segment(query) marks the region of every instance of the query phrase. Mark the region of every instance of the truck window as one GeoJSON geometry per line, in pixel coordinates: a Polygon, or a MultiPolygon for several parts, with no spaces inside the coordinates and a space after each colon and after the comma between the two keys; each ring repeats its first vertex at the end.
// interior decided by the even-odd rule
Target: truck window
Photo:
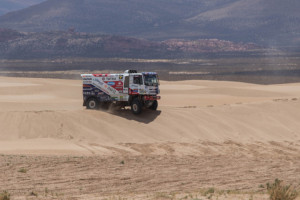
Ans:
{"type": "Polygon", "coordinates": [[[129,86],[129,76],[125,76],[124,87],[124,88],[128,88],[129,86]]]}
{"type": "Polygon", "coordinates": [[[145,81],[145,85],[150,86],[155,86],[159,85],[159,83],[158,76],[153,74],[146,74],[144,77],[145,81]]]}
{"type": "Polygon", "coordinates": [[[137,75],[139,76],[134,76],[133,79],[133,83],[136,84],[142,85],[143,84],[143,80],[141,75],[137,75]]]}

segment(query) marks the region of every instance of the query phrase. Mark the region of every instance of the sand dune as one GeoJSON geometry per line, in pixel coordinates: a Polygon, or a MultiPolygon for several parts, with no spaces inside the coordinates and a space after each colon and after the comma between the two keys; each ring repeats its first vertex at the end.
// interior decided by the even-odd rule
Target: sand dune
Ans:
{"type": "Polygon", "coordinates": [[[267,86],[233,82],[199,81],[161,82],[161,93],[162,99],[159,103],[159,109],[155,112],[146,110],[141,116],[133,116],[129,109],[121,110],[86,110],[82,105],[81,81],[73,80],[22,78],[12,78],[0,77],[0,153],[63,154],[137,154],[188,154],[201,153],[201,148],[191,148],[192,144],[200,147],[207,142],[220,143],[231,141],[243,144],[277,142],[293,142],[300,143],[300,84],[272,85],[267,86]]]}
{"type": "Polygon", "coordinates": [[[9,192],[13,199],[36,199],[36,195],[41,199],[191,199],[215,200],[250,199],[256,200],[269,199],[263,186],[277,178],[299,187],[300,145],[300,84],[272,85],[267,86],[233,82],[201,81],[161,82],[161,99],[157,112],[147,110],[139,116],[133,115],[129,109],[121,110],[86,110],[82,105],[82,81],[52,79],[12,78],[0,77],[0,172],[0,188],[9,192]],[[214,188],[214,194],[208,193],[208,188],[214,188]]]}

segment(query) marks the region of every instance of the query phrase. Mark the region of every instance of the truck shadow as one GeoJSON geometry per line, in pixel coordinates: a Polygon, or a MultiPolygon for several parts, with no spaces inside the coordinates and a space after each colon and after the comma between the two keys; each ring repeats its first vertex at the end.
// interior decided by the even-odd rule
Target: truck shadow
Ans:
{"type": "Polygon", "coordinates": [[[122,117],[128,120],[132,120],[147,124],[155,120],[161,113],[161,111],[159,110],[155,111],[146,109],[143,110],[141,114],[137,115],[134,115],[131,111],[130,109],[110,109],[106,111],[109,113],[115,115],[119,117],[122,117]]]}

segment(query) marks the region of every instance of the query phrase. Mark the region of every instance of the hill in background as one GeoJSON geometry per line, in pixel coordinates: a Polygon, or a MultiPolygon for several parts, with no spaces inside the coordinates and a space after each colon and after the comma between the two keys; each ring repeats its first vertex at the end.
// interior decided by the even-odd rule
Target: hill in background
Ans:
{"type": "Polygon", "coordinates": [[[68,31],[53,31],[37,33],[22,33],[17,31],[6,29],[0,29],[0,59],[25,59],[48,58],[73,57],[87,57],[91,58],[96,57],[120,57],[143,58],[158,58],[191,57],[196,56],[202,53],[233,52],[243,52],[260,49],[259,46],[252,44],[234,43],[229,41],[213,39],[191,40],[180,40],[152,41],[133,38],[129,37],[75,32],[72,29],[68,31]]]}
{"type": "Polygon", "coordinates": [[[9,12],[19,10],[42,2],[46,0],[25,0],[27,1],[21,0],[1,0],[0,3],[1,4],[0,11],[0,16],[5,14],[9,12]]]}
{"type": "Polygon", "coordinates": [[[0,27],[15,29],[21,31],[39,32],[57,30],[66,30],[73,26],[77,31],[82,32],[109,34],[143,38],[152,40],[183,39],[203,39],[214,38],[239,42],[255,42],[261,44],[272,46],[283,46],[292,45],[296,46],[300,44],[300,2],[296,0],[288,0],[284,1],[276,0],[150,0],[129,0],[125,1],[121,0],[49,0],[40,4],[15,12],[0,17],[0,27]]]}

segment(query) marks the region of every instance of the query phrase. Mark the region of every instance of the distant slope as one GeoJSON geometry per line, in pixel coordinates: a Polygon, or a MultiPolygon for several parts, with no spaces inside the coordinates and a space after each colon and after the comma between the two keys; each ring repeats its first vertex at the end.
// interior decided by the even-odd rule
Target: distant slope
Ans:
{"type": "Polygon", "coordinates": [[[0,16],[9,12],[18,10],[34,5],[42,2],[46,0],[25,0],[27,1],[21,0],[0,0],[0,6],[1,4],[0,11],[0,16]]]}
{"type": "Polygon", "coordinates": [[[13,30],[5,29],[1,29],[0,27],[0,44],[4,42],[10,41],[21,37],[24,36],[24,35],[17,31],[13,30]]]}
{"type": "Polygon", "coordinates": [[[204,26],[211,30],[216,30],[217,33],[221,33],[228,39],[232,39],[236,38],[243,40],[246,36],[252,40],[259,40],[263,42],[271,42],[275,44],[278,43],[299,43],[300,37],[300,1],[294,0],[288,0],[284,1],[276,0],[240,0],[223,7],[214,9],[201,13],[198,15],[186,20],[191,24],[199,24],[204,26]]]}
{"type": "Polygon", "coordinates": [[[169,40],[161,42],[157,42],[121,36],[117,36],[98,34],[79,33],[71,30],[63,32],[63,31],[35,33],[21,33],[13,30],[5,29],[0,29],[0,58],[5,59],[22,59],[68,57],[121,57],[144,58],[154,58],[183,56],[186,52],[190,55],[205,53],[224,52],[242,52],[259,48],[259,47],[253,44],[245,44],[235,43],[228,41],[214,39],[208,40],[196,40],[192,41],[180,40],[169,40]]]}
{"type": "Polygon", "coordinates": [[[180,20],[194,16],[199,12],[206,11],[210,9],[215,8],[227,2],[231,2],[234,0],[216,0],[210,1],[188,0],[150,0],[129,0],[125,1],[121,0],[49,0],[41,4],[31,7],[15,13],[11,13],[5,16],[1,17],[0,22],[1,26],[20,30],[31,31],[60,30],[64,30],[70,27],[75,27],[78,31],[89,32],[100,32],[112,34],[133,35],[138,35],[148,31],[154,31],[177,26],[180,20]]]}
{"type": "Polygon", "coordinates": [[[170,39],[202,39],[213,38],[229,40],[239,42],[256,42],[267,45],[296,45],[300,44],[300,2],[296,0],[288,0],[284,1],[276,0],[150,0],[129,0],[125,1],[121,0],[48,0],[38,5],[5,15],[0,18],[0,27],[33,32],[56,30],[66,30],[73,26],[78,32],[85,32],[111,34],[149,39],[163,40],[170,39]]]}

